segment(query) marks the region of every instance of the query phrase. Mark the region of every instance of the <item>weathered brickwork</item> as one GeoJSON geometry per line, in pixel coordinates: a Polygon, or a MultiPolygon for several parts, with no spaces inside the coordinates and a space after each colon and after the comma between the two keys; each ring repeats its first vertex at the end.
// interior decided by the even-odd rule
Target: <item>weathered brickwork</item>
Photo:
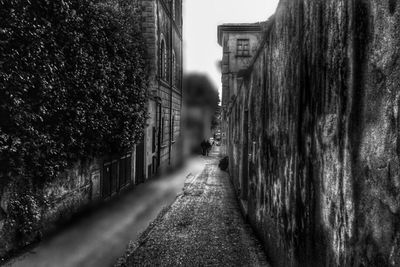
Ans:
{"type": "Polygon", "coordinates": [[[400,200],[399,151],[400,44],[400,13],[397,1],[377,0],[328,0],[324,1],[302,0],[281,0],[276,13],[266,25],[263,40],[252,64],[244,71],[236,93],[232,95],[232,87],[225,84],[223,90],[229,90],[231,101],[227,104],[225,115],[227,122],[227,142],[230,161],[230,172],[250,221],[264,241],[266,250],[274,266],[400,266],[400,200]]]}

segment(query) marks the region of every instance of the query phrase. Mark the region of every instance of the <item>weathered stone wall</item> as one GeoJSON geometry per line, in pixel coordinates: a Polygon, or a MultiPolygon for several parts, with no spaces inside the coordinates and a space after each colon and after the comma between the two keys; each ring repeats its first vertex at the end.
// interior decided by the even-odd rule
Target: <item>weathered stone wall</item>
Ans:
{"type": "Polygon", "coordinates": [[[231,129],[229,139],[232,177],[237,181],[248,184],[248,192],[243,198],[248,200],[248,215],[251,222],[265,243],[267,252],[274,266],[400,266],[400,178],[399,173],[400,133],[399,107],[400,103],[400,5],[396,0],[281,0],[275,15],[271,20],[266,32],[266,38],[251,69],[251,74],[246,76],[229,116],[231,129]]]}

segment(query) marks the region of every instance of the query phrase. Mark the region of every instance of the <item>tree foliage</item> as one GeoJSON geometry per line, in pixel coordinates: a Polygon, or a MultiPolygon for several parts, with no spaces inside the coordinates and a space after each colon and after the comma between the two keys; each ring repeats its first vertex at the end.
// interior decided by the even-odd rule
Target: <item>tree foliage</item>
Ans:
{"type": "Polygon", "coordinates": [[[42,181],[52,178],[74,161],[131,147],[141,136],[146,119],[146,110],[148,74],[144,41],[140,28],[140,19],[139,8],[130,1],[56,0],[0,0],[0,179],[4,182],[11,177],[26,176],[42,181]]]}
{"type": "Polygon", "coordinates": [[[207,107],[215,111],[219,103],[219,96],[217,90],[207,76],[203,74],[194,73],[185,75],[183,81],[184,95],[184,99],[185,103],[189,106],[196,106],[207,107]]]}
{"type": "Polygon", "coordinates": [[[185,76],[183,82],[183,87],[185,91],[184,95],[184,99],[185,103],[188,107],[201,107],[210,110],[213,115],[211,119],[211,129],[215,129],[219,124],[219,111],[218,106],[220,102],[219,94],[217,90],[207,76],[203,74],[193,73],[185,76]]]}

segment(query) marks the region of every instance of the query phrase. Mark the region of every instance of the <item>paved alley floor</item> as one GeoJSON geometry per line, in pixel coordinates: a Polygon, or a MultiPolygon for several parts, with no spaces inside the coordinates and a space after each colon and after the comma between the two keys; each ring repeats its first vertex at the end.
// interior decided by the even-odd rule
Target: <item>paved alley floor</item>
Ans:
{"type": "Polygon", "coordinates": [[[183,194],[172,204],[170,208],[164,211],[137,241],[133,243],[125,256],[120,259],[117,265],[122,266],[268,266],[266,259],[261,246],[255,237],[250,228],[245,222],[241,215],[235,195],[227,173],[218,169],[218,159],[215,154],[208,163],[202,173],[196,177],[188,177],[183,194]]]}
{"type": "Polygon", "coordinates": [[[118,258],[126,251],[127,245],[131,240],[136,240],[139,236],[166,206],[170,205],[182,191],[187,176],[196,176],[202,172],[207,161],[206,157],[198,157],[189,161],[185,167],[177,172],[168,176],[152,180],[138,186],[131,191],[105,204],[98,210],[92,212],[86,217],[73,224],[47,240],[43,241],[30,251],[7,263],[6,266],[52,267],[75,266],[82,266],[86,267],[93,266],[99,267],[106,266],[113,266],[118,258]]]}

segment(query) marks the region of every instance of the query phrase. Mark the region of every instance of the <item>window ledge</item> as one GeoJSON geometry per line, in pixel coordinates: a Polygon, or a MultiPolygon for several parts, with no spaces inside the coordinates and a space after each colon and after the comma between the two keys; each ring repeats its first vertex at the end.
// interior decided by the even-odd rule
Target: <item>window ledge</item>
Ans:
{"type": "Polygon", "coordinates": [[[177,87],[173,86],[172,88],[174,92],[180,95],[181,95],[181,93],[178,89],[177,87]]]}
{"type": "Polygon", "coordinates": [[[169,86],[169,82],[163,79],[163,78],[159,78],[161,79],[159,80],[161,84],[165,86],[169,86]]]}

